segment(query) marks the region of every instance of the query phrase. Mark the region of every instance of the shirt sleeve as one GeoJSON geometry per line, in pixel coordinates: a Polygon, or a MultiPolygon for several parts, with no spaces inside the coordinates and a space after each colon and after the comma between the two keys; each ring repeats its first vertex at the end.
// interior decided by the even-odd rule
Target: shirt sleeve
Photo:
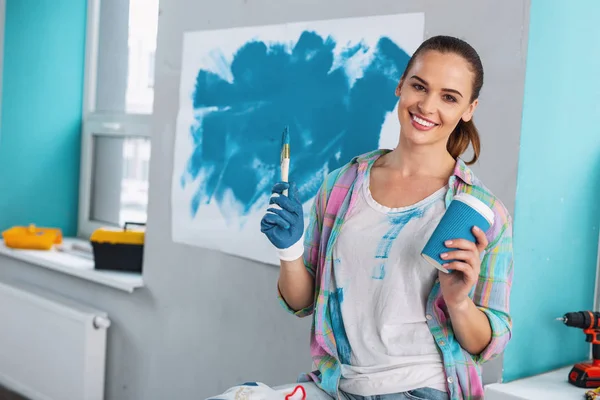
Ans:
{"type": "MultiPolygon", "coordinates": [[[[304,235],[304,250],[303,259],[305,267],[314,279],[316,275],[316,271],[318,263],[321,236],[323,221],[323,217],[327,200],[327,193],[326,186],[327,182],[324,182],[317,193],[309,215],[309,223],[304,235]]],[[[285,310],[299,317],[305,317],[311,315],[314,310],[314,303],[300,310],[293,310],[284,300],[277,286],[278,300],[285,310]]]]}
{"type": "Polygon", "coordinates": [[[503,352],[511,337],[512,331],[512,323],[509,311],[509,303],[513,274],[513,255],[512,222],[510,215],[504,210],[500,215],[496,215],[497,219],[505,223],[498,224],[498,228],[491,230],[496,232],[487,233],[490,243],[482,261],[480,276],[474,292],[473,300],[477,307],[487,316],[490,323],[492,335],[490,343],[475,359],[478,363],[483,363],[494,358],[503,352]]]}

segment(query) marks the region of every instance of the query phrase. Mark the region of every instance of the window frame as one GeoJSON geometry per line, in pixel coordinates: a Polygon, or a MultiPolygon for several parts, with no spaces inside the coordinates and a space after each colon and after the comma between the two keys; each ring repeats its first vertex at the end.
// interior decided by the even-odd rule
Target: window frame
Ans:
{"type": "Polygon", "coordinates": [[[77,235],[80,238],[88,239],[95,230],[110,225],[105,222],[98,221],[91,219],[91,209],[94,153],[93,142],[93,135],[110,136],[128,138],[146,138],[152,142],[152,124],[153,112],[149,114],[117,113],[96,112],[96,97],[100,19],[101,0],[87,0],[87,14],[86,43],[84,67],[84,81],[81,138],[80,171],[77,235]]]}

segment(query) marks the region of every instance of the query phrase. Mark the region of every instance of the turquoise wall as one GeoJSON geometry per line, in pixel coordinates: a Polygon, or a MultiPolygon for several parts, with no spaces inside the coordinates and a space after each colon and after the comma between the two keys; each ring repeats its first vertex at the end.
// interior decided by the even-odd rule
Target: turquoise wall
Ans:
{"type": "Polygon", "coordinates": [[[45,0],[6,0],[6,13],[0,146],[0,230],[15,225],[34,223],[41,225],[61,227],[67,235],[75,235],[77,224],[79,167],[86,20],[86,1],[76,0],[67,1],[45,0]]]}
{"type": "Polygon", "coordinates": [[[524,103],[514,225],[515,267],[511,306],[514,323],[513,337],[506,351],[504,360],[504,380],[511,380],[535,374],[584,360],[590,349],[581,330],[567,327],[553,319],[567,312],[592,309],[593,302],[600,216],[600,110],[600,25],[598,21],[600,2],[595,0],[573,2],[560,0],[532,0],[524,103]]]}

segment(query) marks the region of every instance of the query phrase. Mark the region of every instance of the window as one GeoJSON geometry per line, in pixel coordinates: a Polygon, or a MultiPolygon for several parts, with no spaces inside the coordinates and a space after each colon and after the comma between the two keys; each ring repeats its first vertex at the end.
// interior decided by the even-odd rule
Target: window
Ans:
{"type": "Polygon", "coordinates": [[[88,237],[94,230],[104,226],[123,226],[125,222],[146,222],[151,136],[151,120],[154,96],[154,68],[159,10],[159,0],[88,0],[88,18],[83,119],[79,219],[79,236],[88,237]]]}
{"type": "Polygon", "coordinates": [[[89,214],[92,220],[112,225],[123,226],[125,222],[145,222],[148,192],[148,166],[150,151],[150,142],[148,138],[144,137],[123,136],[108,134],[92,134],[92,148],[94,152],[92,156],[92,175],[94,179],[91,183],[90,210],[89,214]],[[107,158],[105,154],[112,154],[107,158]]]}

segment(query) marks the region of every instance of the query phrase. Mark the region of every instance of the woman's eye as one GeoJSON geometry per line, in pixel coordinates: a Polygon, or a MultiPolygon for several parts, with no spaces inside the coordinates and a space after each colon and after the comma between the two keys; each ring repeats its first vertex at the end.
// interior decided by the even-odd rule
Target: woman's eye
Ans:
{"type": "Polygon", "coordinates": [[[421,91],[425,90],[424,86],[423,86],[419,84],[413,84],[413,86],[417,91],[421,91]]]}
{"type": "Polygon", "coordinates": [[[455,102],[457,101],[455,97],[450,95],[444,95],[444,100],[448,101],[449,102],[455,102]]]}

